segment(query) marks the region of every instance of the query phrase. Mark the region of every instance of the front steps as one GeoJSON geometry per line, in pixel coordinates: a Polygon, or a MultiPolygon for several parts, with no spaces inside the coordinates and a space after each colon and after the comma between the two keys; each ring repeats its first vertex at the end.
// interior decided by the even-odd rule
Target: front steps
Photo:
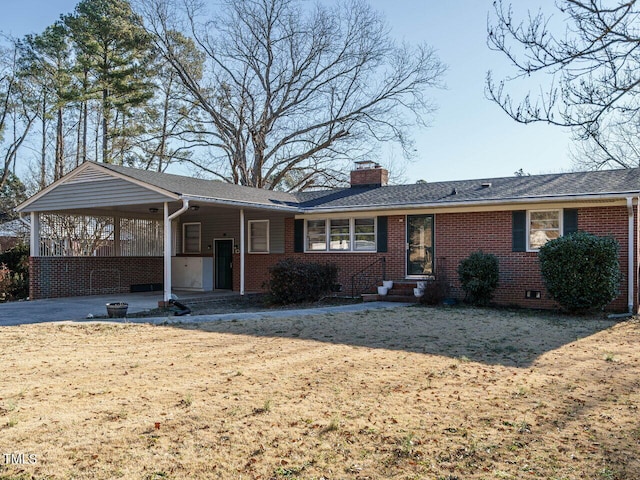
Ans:
{"type": "Polygon", "coordinates": [[[402,280],[396,281],[394,280],[393,288],[388,291],[387,295],[379,295],[376,293],[361,294],[364,302],[375,301],[402,302],[403,303],[419,303],[420,299],[414,295],[414,288],[417,288],[417,280],[402,280]]]}

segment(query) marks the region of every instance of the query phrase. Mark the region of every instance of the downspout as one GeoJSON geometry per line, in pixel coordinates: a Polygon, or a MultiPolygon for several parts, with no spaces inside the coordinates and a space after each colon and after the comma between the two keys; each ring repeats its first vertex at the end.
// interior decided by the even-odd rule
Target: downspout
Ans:
{"type": "Polygon", "coordinates": [[[628,312],[632,315],[635,303],[634,299],[635,283],[635,261],[634,248],[635,244],[634,225],[634,218],[633,197],[627,197],[628,221],[628,312]]]}
{"type": "Polygon", "coordinates": [[[183,213],[189,209],[189,199],[182,199],[183,204],[181,208],[169,216],[168,202],[164,202],[164,261],[164,294],[163,299],[166,306],[170,299],[171,301],[171,278],[172,274],[171,269],[171,259],[172,235],[171,222],[183,213]]]}
{"type": "Polygon", "coordinates": [[[243,296],[245,295],[245,233],[245,218],[244,209],[240,209],[240,295],[243,296]]]}

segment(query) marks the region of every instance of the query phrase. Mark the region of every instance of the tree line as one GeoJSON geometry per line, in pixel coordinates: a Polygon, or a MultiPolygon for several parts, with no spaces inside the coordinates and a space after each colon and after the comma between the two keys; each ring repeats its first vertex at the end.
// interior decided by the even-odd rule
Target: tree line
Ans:
{"type": "Polygon", "coordinates": [[[0,55],[0,189],[13,191],[20,174],[29,191],[41,189],[85,161],[112,163],[163,172],[175,162],[189,167],[194,174],[249,186],[290,191],[337,185],[345,181],[346,164],[363,157],[370,158],[381,143],[396,142],[409,157],[413,151],[410,127],[427,123],[434,109],[428,96],[429,89],[440,86],[445,68],[429,45],[411,45],[393,40],[383,17],[362,0],[352,0],[333,5],[309,4],[300,0],[253,0],[216,2],[209,11],[206,3],[195,0],[81,0],[74,9],[40,33],[3,39],[0,55]]]}

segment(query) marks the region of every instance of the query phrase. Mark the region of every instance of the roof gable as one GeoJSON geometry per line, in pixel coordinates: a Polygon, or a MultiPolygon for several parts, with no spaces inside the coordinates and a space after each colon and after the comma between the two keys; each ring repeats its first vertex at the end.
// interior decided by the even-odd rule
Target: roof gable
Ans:
{"type": "Polygon", "coordinates": [[[179,197],[171,192],[134,180],[110,171],[99,165],[87,162],[66,176],[52,184],[17,207],[17,211],[43,211],[76,210],[80,208],[104,207],[174,201],[179,197]]]}

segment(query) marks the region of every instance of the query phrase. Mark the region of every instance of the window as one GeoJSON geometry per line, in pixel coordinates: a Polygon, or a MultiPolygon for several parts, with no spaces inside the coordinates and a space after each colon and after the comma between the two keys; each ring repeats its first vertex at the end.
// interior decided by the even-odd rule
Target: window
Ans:
{"type": "Polygon", "coordinates": [[[349,219],[341,219],[337,220],[330,220],[330,250],[350,250],[350,223],[349,219]]]}
{"type": "Polygon", "coordinates": [[[248,221],[249,237],[249,253],[269,253],[269,221],[267,220],[248,221]]]}
{"type": "Polygon", "coordinates": [[[355,219],[354,222],[355,226],[354,233],[354,250],[361,251],[376,251],[375,226],[375,219],[371,218],[366,218],[364,219],[355,219]]]}
{"type": "Polygon", "coordinates": [[[538,250],[549,241],[560,237],[562,233],[561,214],[561,210],[545,210],[541,211],[528,211],[528,250],[538,250]]]}
{"type": "Polygon", "coordinates": [[[307,223],[307,250],[314,251],[321,251],[327,249],[326,230],[326,220],[309,220],[307,223]]]}
{"type": "Polygon", "coordinates": [[[306,223],[306,251],[376,251],[376,225],[375,218],[359,218],[355,219],[341,218],[342,219],[316,220],[308,220],[306,223]]]}
{"type": "Polygon", "coordinates": [[[197,254],[201,252],[201,223],[183,223],[183,253],[188,254],[197,254]]]}

